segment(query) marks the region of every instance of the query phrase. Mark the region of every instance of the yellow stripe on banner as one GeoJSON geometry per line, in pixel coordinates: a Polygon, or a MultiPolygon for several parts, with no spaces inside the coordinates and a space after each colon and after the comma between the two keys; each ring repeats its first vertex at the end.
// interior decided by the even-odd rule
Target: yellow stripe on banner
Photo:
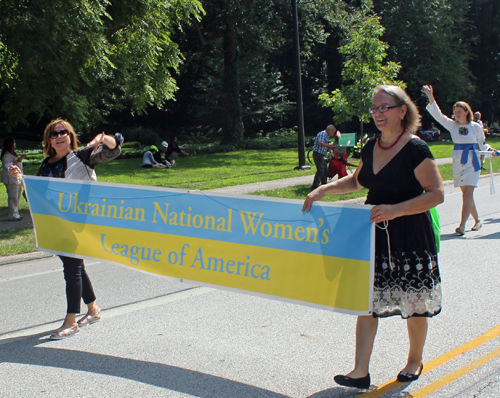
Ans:
{"type": "MultiPolygon", "coordinates": [[[[500,326],[499,324],[482,335],[448,352],[424,364],[424,369],[422,374],[428,373],[434,369],[458,357],[463,354],[472,350],[500,336],[500,326]]],[[[394,379],[382,385],[381,385],[376,388],[359,395],[356,397],[371,398],[375,398],[380,397],[400,387],[404,384],[394,379]]]]}
{"type": "Polygon", "coordinates": [[[53,216],[34,214],[39,248],[91,257],[117,262],[144,271],[167,276],[269,295],[352,311],[368,311],[370,290],[370,262],[297,252],[196,238],[84,224],[69,222],[53,216]]]}

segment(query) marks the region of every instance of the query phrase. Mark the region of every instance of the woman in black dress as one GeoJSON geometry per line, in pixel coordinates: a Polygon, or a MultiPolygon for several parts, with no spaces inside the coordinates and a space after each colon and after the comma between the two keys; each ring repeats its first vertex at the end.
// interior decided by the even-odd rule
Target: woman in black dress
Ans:
{"type": "Polygon", "coordinates": [[[355,173],[335,182],[321,186],[307,196],[302,210],[309,211],[314,201],[321,200],[326,193],[337,194],[352,192],[365,187],[369,189],[366,204],[374,205],[371,211],[370,221],[376,223],[375,253],[375,268],[373,316],[359,316],[357,322],[355,368],[349,374],[336,376],[334,381],[344,386],[366,388],[370,387],[369,362],[378,325],[378,318],[398,315],[407,320],[410,348],[406,365],[398,375],[399,381],[412,381],[419,377],[423,369],[422,354],[427,333],[428,319],[441,311],[441,284],[437,260],[436,245],[429,210],[445,200],[443,183],[435,161],[425,142],[413,134],[420,124],[420,116],[416,107],[404,90],[396,86],[378,86],[374,91],[370,112],[377,127],[381,132],[380,136],[369,141],[362,150],[362,158],[355,173]]]}

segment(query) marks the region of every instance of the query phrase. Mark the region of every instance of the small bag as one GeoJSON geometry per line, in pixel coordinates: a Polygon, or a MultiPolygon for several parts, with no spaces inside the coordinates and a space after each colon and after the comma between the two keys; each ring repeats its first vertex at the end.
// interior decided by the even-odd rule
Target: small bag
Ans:
{"type": "Polygon", "coordinates": [[[309,140],[305,141],[305,146],[309,148],[310,147],[314,146],[315,139],[307,139],[309,140]]]}
{"type": "Polygon", "coordinates": [[[432,222],[432,226],[434,231],[435,237],[436,247],[438,254],[440,251],[440,237],[441,233],[440,222],[440,217],[438,212],[436,208],[434,207],[429,210],[432,222]]]}

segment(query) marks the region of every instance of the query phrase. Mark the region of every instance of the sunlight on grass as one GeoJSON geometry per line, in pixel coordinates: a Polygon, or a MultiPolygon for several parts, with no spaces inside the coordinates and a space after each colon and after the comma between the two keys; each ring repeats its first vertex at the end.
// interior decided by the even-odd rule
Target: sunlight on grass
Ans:
{"type": "MultiPolygon", "coordinates": [[[[295,199],[303,201],[307,195],[310,191],[310,185],[305,186],[301,186],[296,186],[284,188],[281,188],[274,190],[261,191],[253,193],[251,195],[260,196],[273,197],[291,199],[295,199]]],[[[338,201],[347,200],[366,197],[368,190],[363,188],[362,190],[348,194],[334,195],[330,195],[328,194],[324,196],[323,201],[333,202],[338,201]]]]}
{"type": "Polygon", "coordinates": [[[35,244],[35,239],[34,232],[32,228],[25,228],[27,229],[11,230],[11,229],[4,231],[0,232],[0,239],[2,243],[0,246],[0,256],[7,256],[25,253],[34,251],[36,249],[35,244]]]}
{"type": "Polygon", "coordinates": [[[97,168],[97,172],[99,181],[137,185],[158,186],[172,188],[205,190],[264,181],[314,174],[315,170],[301,171],[292,169],[298,164],[298,156],[295,150],[289,149],[282,149],[270,151],[240,151],[228,153],[201,155],[195,157],[177,158],[177,167],[172,169],[141,169],[142,159],[122,159],[111,162],[104,166],[97,168]]]}

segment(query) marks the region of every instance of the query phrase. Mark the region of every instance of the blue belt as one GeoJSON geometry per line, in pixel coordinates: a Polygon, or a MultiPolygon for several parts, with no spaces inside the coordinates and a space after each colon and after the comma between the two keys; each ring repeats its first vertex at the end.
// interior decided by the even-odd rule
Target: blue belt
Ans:
{"type": "Polygon", "coordinates": [[[471,149],[473,152],[472,163],[475,171],[477,171],[481,169],[480,165],[475,148],[476,144],[454,144],[454,150],[462,150],[461,160],[461,164],[463,165],[467,164],[468,160],[469,152],[471,149]]]}

